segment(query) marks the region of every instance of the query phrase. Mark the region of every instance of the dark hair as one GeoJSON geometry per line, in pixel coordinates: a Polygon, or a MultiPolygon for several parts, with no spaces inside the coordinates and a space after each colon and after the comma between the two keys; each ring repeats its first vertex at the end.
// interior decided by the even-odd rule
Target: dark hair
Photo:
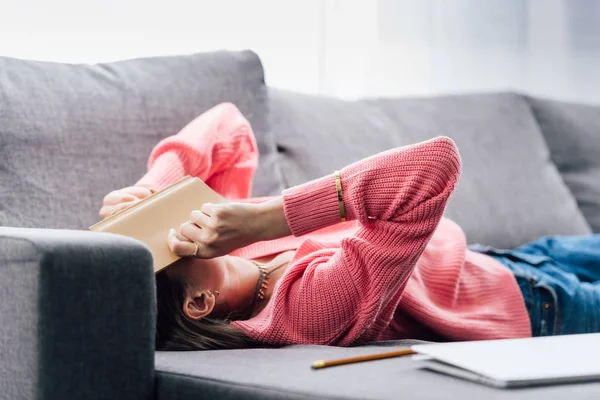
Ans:
{"type": "Polygon", "coordinates": [[[229,321],[210,318],[204,318],[198,321],[187,318],[183,311],[183,307],[185,296],[185,288],[182,281],[171,278],[163,271],[156,275],[157,303],[156,349],[175,351],[200,350],[231,349],[255,347],[256,343],[240,329],[230,324],[229,321]]]}

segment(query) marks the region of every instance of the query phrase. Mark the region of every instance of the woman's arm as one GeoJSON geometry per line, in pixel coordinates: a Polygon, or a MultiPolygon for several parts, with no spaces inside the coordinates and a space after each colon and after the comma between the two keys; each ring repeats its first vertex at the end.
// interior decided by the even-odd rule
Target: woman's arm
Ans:
{"type": "MultiPolygon", "coordinates": [[[[439,137],[424,142],[384,152],[357,162],[343,169],[340,174],[343,197],[347,220],[358,220],[366,227],[373,227],[373,222],[410,223],[416,222],[420,225],[429,220],[439,221],[449,196],[458,180],[460,172],[460,157],[455,144],[449,137],[439,137]]],[[[340,213],[334,174],[319,179],[287,190],[283,192],[285,212],[292,234],[299,236],[340,222],[340,213]]]]}
{"type": "MultiPolygon", "coordinates": [[[[333,252],[328,250],[317,251],[297,261],[305,264],[304,268],[295,268],[282,279],[275,295],[279,299],[274,305],[277,318],[284,318],[277,331],[262,334],[272,335],[266,339],[274,343],[306,343],[347,345],[363,338],[369,338],[369,329],[374,329],[374,322],[390,318],[396,306],[400,295],[413,269],[442,217],[446,204],[458,181],[460,172],[460,157],[453,141],[444,136],[426,142],[385,152],[353,164],[340,172],[347,220],[357,219],[362,226],[354,237],[344,239],[339,250],[333,252]]],[[[340,222],[340,212],[334,174],[284,191],[283,206],[289,230],[297,236],[340,222]]],[[[252,324],[239,323],[243,328],[253,329],[252,324]]]]}
{"type": "Polygon", "coordinates": [[[223,103],[207,111],[191,122],[177,134],[161,141],[153,150],[149,158],[147,174],[138,181],[136,185],[150,187],[159,190],[176,182],[187,175],[198,177],[223,196],[230,199],[242,199],[250,196],[252,178],[258,163],[258,152],[255,139],[249,123],[233,104],[223,103]]]}

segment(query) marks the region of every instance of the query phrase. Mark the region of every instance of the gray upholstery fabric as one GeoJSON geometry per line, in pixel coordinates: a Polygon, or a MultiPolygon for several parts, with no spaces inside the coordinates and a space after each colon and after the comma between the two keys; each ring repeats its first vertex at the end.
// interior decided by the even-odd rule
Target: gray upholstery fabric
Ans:
{"type": "Polygon", "coordinates": [[[280,153],[280,162],[284,185],[291,186],[321,176],[356,160],[390,148],[424,140],[439,135],[448,135],[456,141],[463,159],[463,176],[445,214],[462,226],[470,242],[478,242],[498,247],[511,248],[547,234],[588,234],[590,230],[572,195],[564,184],[554,164],[550,161],[548,149],[528,105],[522,97],[512,94],[485,94],[454,96],[423,99],[385,99],[348,102],[269,89],[270,127],[273,131],[280,153]]]}
{"type": "MultiPolygon", "coordinates": [[[[331,399],[381,399],[426,400],[441,399],[536,400],[596,398],[600,392],[600,383],[569,385],[518,390],[499,390],[420,369],[420,363],[406,357],[342,366],[320,370],[313,370],[309,367],[314,360],[333,359],[389,350],[374,348],[342,348],[318,346],[292,346],[280,349],[261,349],[207,352],[157,353],[156,359],[157,379],[157,400],[210,399],[306,399],[310,398],[331,399]]],[[[403,341],[390,344],[402,347],[403,341]]]]}
{"type": "Polygon", "coordinates": [[[152,261],[149,251],[138,242],[121,236],[86,232],[0,228],[0,341],[1,366],[0,371],[0,399],[150,399],[154,389],[153,357],[154,353],[155,301],[152,261]]]}
{"type": "Polygon", "coordinates": [[[600,233],[600,106],[567,103],[529,97],[529,101],[550,149],[552,159],[556,164],[566,184],[574,195],[583,213],[594,232],[600,233]]]}
{"type": "Polygon", "coordinates": [[[103,196],[111,190],[135,183],[145,171],[147,158],[152,147],[162,139],[177,132],[200,113],[219,103],[228,101],[237,105],[254,127],[263,159],[255,184],[257,194],[280,192],[274,166],[274,144],[266,128],[266,92],[262,67],[257,55],[250,52],[233,53],[218,52],[186,56],[150,58],[97,65],[76,65],[18,60],[0,57],[0,226],[68,228],[86,228],[98,220],[97,213],[103,196]]]}

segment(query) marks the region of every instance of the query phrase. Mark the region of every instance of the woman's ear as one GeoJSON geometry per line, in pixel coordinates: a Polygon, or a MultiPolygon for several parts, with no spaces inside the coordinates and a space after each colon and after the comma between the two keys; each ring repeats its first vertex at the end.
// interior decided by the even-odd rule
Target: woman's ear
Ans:
{"type": "Polygon", "coordinates": [[[186,295],[183,306],[183,312],[187,318],[197,321],[208,316],[214,309],[216,302],[215,296],[207,291],[198,291],[190,290],[186,295]]]}

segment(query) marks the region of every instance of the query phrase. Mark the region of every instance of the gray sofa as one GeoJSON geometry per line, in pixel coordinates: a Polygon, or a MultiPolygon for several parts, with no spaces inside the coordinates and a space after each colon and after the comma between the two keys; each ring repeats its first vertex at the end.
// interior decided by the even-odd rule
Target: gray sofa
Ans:
{"type": "Polygon", "coordinates": [[[315,360],[369,353],[384,347],[406,346],[414,341],[383,342],[356,348],[297,346],[274,349],[174,353],[154,351],[155,294],[150,254],[142,244],[123,237],[84,231],[95,222],[102,196],[112,189],[132,184],[144,172],[147,155],[155,142],[176,132],[199,113],[222,101],[235,103],[254,126],[262,159],[255,181],[254,195],[276,195],[284,188],[316,177],[378,151],[444,134],[456,139],[465,163],[462,179],[446,213],[463,226],[469,241],[507,248],[550,234],[587,234],[600,231],[600,106],[569,104],[511,93],[489,93],[417,99],[371,99],[351,102],[287,92],[266,87],[261,62],[252,52],[221,52],[175,57],[163,57],[96,65],[70,65],[0,58],[0,354],[0,399],[198,399],[233,398],[431,399],[458,398],[519,399],[599,398],[600,383],[505,391],[497,390],[421,370],[418,363],[406,358],[313,371],[308,367],[315,360]]]}

